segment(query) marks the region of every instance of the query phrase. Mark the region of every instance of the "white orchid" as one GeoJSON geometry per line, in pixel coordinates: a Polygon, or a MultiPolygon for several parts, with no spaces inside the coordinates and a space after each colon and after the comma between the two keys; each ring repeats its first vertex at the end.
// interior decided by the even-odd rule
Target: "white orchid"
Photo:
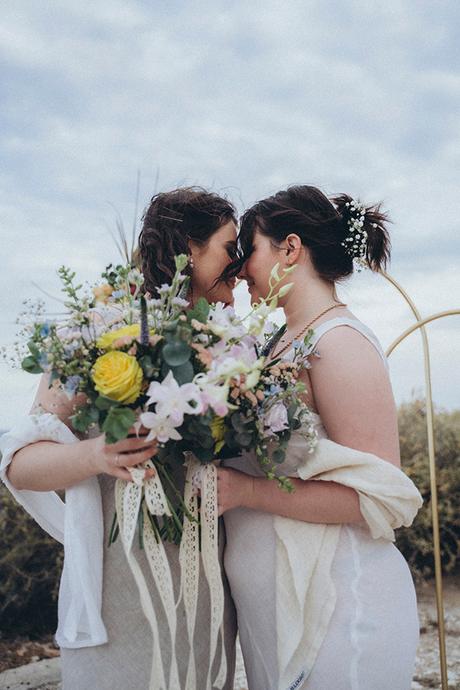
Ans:
{"type": "Polygon", "coordinates": [[[148,398],[147,405],[156,404],[155,412],[165,418],[169,418],[175,426],[180,426],[183,422],[184,414],[201,414],[203,407],[200,390],[194,383],[190,383],[179,385],[174,378],[172,371],[169,371],[168,375],[161,383],[155,381],[151,383],[147,392],[148,398]],[[194,405],[190,404],[193,401],[194,405]]]}
{"type": "Polygon", "coordinates": [[[246,329],[242,322],[236,315],[232,306],[226,306],[221,302],[219,302],[212,306],[209,312],[208,321],[208,328],[215,335],[228,341],[232,339],[238,339],[244,336],[246,329]]]}
{"type": "Polygon", "coordinates": [[[144,441],[148,442],[156,438],[161,443],[165,443],[170,440],[181,440],[182,438],[171,419],[152,412],[145,412],[140,415],[140,421],[144,427],[151,430],[144,441]]]}
{"type": "Polygon", "coordinates": [[[202,373],[195,376],[195,381],[201,391],[201,400],[204,407],[203,411],[206,412],[210,406],[218,416],[223,417],[227,415],[228,411],[231,407],[228,402],[229,388],[227,385],[219,385],[209,382],[206,374],[202,373]]]}

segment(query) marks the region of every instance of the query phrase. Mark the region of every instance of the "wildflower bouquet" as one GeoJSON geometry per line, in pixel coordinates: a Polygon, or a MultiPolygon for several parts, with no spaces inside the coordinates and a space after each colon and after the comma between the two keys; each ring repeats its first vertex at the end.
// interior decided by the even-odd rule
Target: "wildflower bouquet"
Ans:
{"type": "MultiPolygon", "coordinates": [[[[40,319],[29,326],[28,355],[22,359],[22,368],[31,373],[48,373],[51,384],[59,385],[70,398],[81,393],[87,401],[78,406],[71,420],[74,429],[82,434],[99,427],[110,443],[126,438],[131,427],[145,426],[149,431],[147,440],[155,438],[159,441],[159,453],[147,463],[156,469],[163,486],[166,508],[162,521],[152,520],[155,536],[178,543],[181,537],[183,517],[187,512],[180,487],[175,480],[177,466],[182,466],[188,452],[204,465],[216,459],[238,455],[253,449],[267,477],[275,478],[274,465],[282,462],[292,429],[301,428],[313,451],[316,437],[308,408],[300,398],[305,386],[298,381],[299,371],[308,364],[308,336],[296,347],[293,362],[267,362],[259,355],[260,339],[266,329],[269,315],[276,308],[278,297],[289,289],[288,284],[275,293],[280,279],[277,265],[272,272],[269,295],[244,318],[238,317],[232,307],[208,304],[203,298],[191,309],[185,298],[189,279],[182,272],[188,260],[185,256],[176,257],[176,272],[170,285],[161,285],[155,298],[142,294],[142,274],[130,266],[108,267],[102,275],[103,283],[94,287],[91,294],[82,294],[82,286],[74,284],[75,275],[64,267],[59,270],[67,313],[62,322],[40,319]]],[[[292,487],[288,478],[276,477],[280,484],[288,490],[292,487]]],[[[140,482],[143,476],[134,470],[133,477],[140,482]]],[[[111,539],[119,532],[115,521],[111,539]]]]}
{"type": "MultiPolygon", "coordinates": [[[[176,256],[176,272],[171,283],[157,288],[157,296],[143,294],[141,273],[131,266],[109,266],[102,275],[102,280],[90,293],[74,282],[75,274],[65,267],[59,269],[66,309],[63,319],[50,321],[40,308],[26,329],[28,353],[22,357],[22,368],[27,372],[48,374],[51,385],[59,386],[76,404],[71,423],[77,433],[86,434],[95,428],[103,431],[109,444],[126,438],[131,429],[148,428],[147,440],[158,439],[158,452],[143,467],[131,468],[132,482],[117,481],[115,487],[116,511],[109,540],[111,544],[120,533],[125,554],[139,588],[143,609],[157,638],[156,620],[145,580],[131,549],[136,528],[169,622],[172,639],[176,623],[176,606],[164,541],[180,544],[181,588],[192,647],[199,549],[211,593],[212,644],[215,651],[223,614],[223,593],[217,549],[216,467],[212,460],[254,451],[268,478],[275,477],[286,490],[292,489],[288,478],[276,476],[274,465],[282,462],[291,431],[300,427],[313,451],[317,439],[308,409],[300,397],[305,387],[298,379],[299,371],[308,365],[310,350],[308,337],[296,344],[293,362],[267,361],[259,352],[270,314],[277,306],[278,298],[290,290],[290,284],[276,289],[281,279],[276,265],[271,274],[269,295],[241,319],[230,306],[208,304],[203,298],[191,307],[186,299],[189,278],[183,274],[188,257],[176,256]],[[155,474],[146,478],[145,468],[155,468],[155,474]],[[185,486],[177,478],[185,468],[185,486]],[[199,501],[195,489],[197,476],[201,495],[199,501]]],[[[220,668],[220,683],[226,669],[220,668]]]]}

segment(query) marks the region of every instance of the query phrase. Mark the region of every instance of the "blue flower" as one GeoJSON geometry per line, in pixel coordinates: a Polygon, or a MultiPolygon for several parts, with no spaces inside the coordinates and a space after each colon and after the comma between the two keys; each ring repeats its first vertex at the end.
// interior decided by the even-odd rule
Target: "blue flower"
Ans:
{"type": "Polygon", "coordinates": [[[72,397],[77,389],[79,385],[81,378],[81,377],[77,375],[74,375],[69,377],[64,385],[64,390],[68,396],[72,397]]]}
{"type": "Polygon", "coordinates": [[[50,331],[50,324],[47,322],[46,322],[42,324],[40,330],[40,334],[42,337],[46,337],[49,335],[50,331]]]}
{"type": "Polygon", "coordinates": [[[38,359],[38,362],[41,368],[45,371],[46,371],[49,364],[49,358],[47,353],[45,352],[41,352],[38,359]]]}

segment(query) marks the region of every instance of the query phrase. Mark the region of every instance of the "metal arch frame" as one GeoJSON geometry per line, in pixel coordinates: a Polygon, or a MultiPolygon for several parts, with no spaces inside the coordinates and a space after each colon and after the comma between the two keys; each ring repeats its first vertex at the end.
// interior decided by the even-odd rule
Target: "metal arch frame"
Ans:
{"type": "Polygon", "coordinates": [[[443,598],[441,556],[439,530],[438,507],[434,437],[434,419],[432,393],[430,353],[428,338],[425,326],[429,323],[448,316],[460,315],[460,309],[455,309],[439,312],[423,319],[412,299],[397,281],[384,271],[381,271],[382,276],[394,286],[403,297],[409,306],[416,319],[416,323],[404,331],[389,347],[386,352],[387,357],[391,355],[398,345],[416,330],[420,330],[422,341],[424,360],[425,388],[427,415],[426,419],[427,425],[430,477],[434,560],[439,649],[440,659],[441,685],[443,690],[448,690],[448,682],[443,598]]]}

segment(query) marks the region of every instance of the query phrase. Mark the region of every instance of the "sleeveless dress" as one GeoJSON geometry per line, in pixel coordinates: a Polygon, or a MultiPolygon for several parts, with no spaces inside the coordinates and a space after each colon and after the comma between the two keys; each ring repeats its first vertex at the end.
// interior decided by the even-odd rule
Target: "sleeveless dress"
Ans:
{"type": "MultiPolygon", "coordinates": [[[[331,574],[337,593],[336,604],[327,631],[311,668],[304,670],[288,687],[280,686],[277,655],[276,572],[276,538],[273,514],[242,508],[236,508],[224,514],[226,533],[225,567],[237,612],[239,633],[248,681],[248,690],[410,690],[419,636],[419,625],[415,589],[407,562],[393,543],[384,539],[373,539],[366,525],[341,524],[339,543],[333,559],[331,574]]],[[[313,339],[314,346],[326,332],[335,327],[348,326],[359,331],[375,346],[387,366],[385,356],[375,335],[362,323],[354,319],[336,318],[324,322],[316,329],[313,339]]],[[[224,465],[256,476],[263,476],[255,457],[249,453],[245,458],[234,458],[225,461],[224,465]]],[[[279,468],[280,473],[294,476],[296,468],[289,464],[289,446],[285,461],[279,468]]],[[[319,416],[315,414],[317,431],[320,438],[328,438],[319,416]]],[[[299,543],[299,549],[308,550],[308,544],[299,543]]]]}
{"type": "MultiPolygon", "coordinates": [[[[102,617],[107,630],[109,640],[107,644],[77,649],[61,649],[61,665],[64,690],[148,690],[152,656],[152,635],[150,627],[142,611],[137,587],[125,556],[120,537],[109,548],[107,544],[114,511],[114,492],[115,478],[105,474],[98,477],[101,489],[104,520],[103,588],[102,617]]],[[[205,690],[209,658],[210,607],[208,586],[200,571],[200,585],[195,633],[195,653],[197,677],[196,690],[205,690]]],[[[227,581],[224,575],[225,612],[224,617],[224,636],[228,667],[227,679],[223,690],[233,690],[235,659],[236,616],[227,581]]],[[[184,607],[182,603],[178,610],[178,624],[176,648],[181,687],[185,687],[185,679],[189,650],[184,607]]],[[[171,568],[177,601],[180,574],[179,559],[179,548],[173,544],[165,544],[171,568]]],[[[154,585],[148,565],[136,539],[133,550],[154,597],[154,585]]],[[[165,649],[169,649],[170,641],[166,617],[160,614],[158,623],[160,634],[165,639],[165,649]]],[[[225,541],[225,529],[220,519],[219,530],[219,540],[220,560],[222,564],[225,541]]],[[[213,664],[214,678],[217,672],[220,660],[217,654],[213,664]]],[[[164,666],[168,677],[169,659],[164,655],[164,666]]]]}

